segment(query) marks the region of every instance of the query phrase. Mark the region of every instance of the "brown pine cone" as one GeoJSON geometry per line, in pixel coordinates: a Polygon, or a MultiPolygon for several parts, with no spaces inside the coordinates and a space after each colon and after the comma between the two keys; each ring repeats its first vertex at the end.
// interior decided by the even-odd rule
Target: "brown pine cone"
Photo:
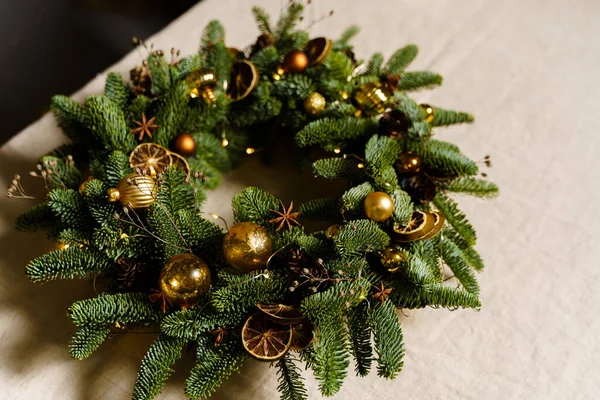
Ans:
{"type": "Polygon", "coordinates": [[[406,133],[411,125],[411,121],[405,114],[400,111],[396,110],[392,110],[383,114],[379,121],[379,133],[382,135],[388,136],[393,139],[399,139],[403,138],[406,133]]]}
{"type": "Polygon", "coordinates": [[[405,179],[403,187],[406,192],[410,195],[413,202],[418,203],[426,204],[432,201],[436,195],[437,189],[434,181],[426,176],[421,174],[412,176],[405,179]]]}

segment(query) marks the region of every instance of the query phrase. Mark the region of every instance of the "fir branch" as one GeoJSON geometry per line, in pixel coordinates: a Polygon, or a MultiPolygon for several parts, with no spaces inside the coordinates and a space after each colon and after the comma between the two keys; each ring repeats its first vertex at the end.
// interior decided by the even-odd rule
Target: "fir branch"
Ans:
{"type": "Polygon", "coordinates": [[[362,214],[364,207],[364,201],[367,196],[374,191],[373,187],[369,182],[365,182],[346,191],[342,196],[340,200],[341,211],[344,213],[348,212],[352,214],[362,214]]]}
{"type": "Polygon", "coordinates": [[[156,122],[159,126],[154,134],[154,141],[161,146],[168,148],[171,141],[180,131],[179,130],[186,116],[186,109],[190,99],[188,86],[183,80],[175,85],[163,98],[158,107],[156,113],[156,122]]]}
{"type": "Polygon", "coordinates": [[[86,228],[89,222],[82,196],[77,192],[71,189],[54,189],[48,193],[48,205],[59,219],[62,224],[80,229],[86,228]]]}
{"type": "Polygon", "coordinates": [[[391,301],[388,300],[376,305],[372,308],[371,317],[373,327],[375,350],[378,355],[378,375],[390,379],[394,379],[402,369],[403,365],[404,349],[403,337],[396,309],[391,301]]]}
{"type": "Polygon", "coordinates": [[[201,68],[202,66],[202,60],[199,54],[194,54],[184,58],[177,64],[177,70],[179,74],[178,78],[183,79],[189,75],[192,72],[201,68]]]}
{"type": "Polygon", "coordinates": [[[76,246],[71,246],[65,249],[52,251],[30,261],[25,270],[26,274],[31,281],[38,283],[60,279],[72,279],[76,277],[83,277],[90,273],[94,274],[105,272],[114,268],[114,264],[100,252],[95,250],[76,246]]]}
{"type": "Polygon", "coordinates": [[[367,162],[367,167],[370,173],[376,177],[380,177],[383,169],[392,165],[398,160],[402,148],[398,141],[397,141],[385,136],[374,135],[368,141],[365,148],[365,158],[367,162]]]}
{"type": "Polygon", "coordinates": [[[278,390],[280,393],[280,400],[303,400],[308,399],[308,394],[303,382],[303,378],[298,367],[295,364],[290,354],[288,353],[277,362],[278,372],[278,390]]]}
{"type": "Polygon", "coordinates": [[[196,157],[205,161],[209,164],[213,166],[218,170],[225,173],[231,169],[231,162],[227,150],[221,145],[221,140],[210,134],[200,133],[202,134],[195,134],[194,137],[196,144],[196,157]]]}
{"type": "Polygon", "coordinates": [[[259,29],[261,33],[266,34],[273,34],[270,24],[270,17],[265,10],[255,5],[252,9],[252,13],[253,13],[259,29]]]}
{"type": "Polygon", "coordinates": [[[453,148],[448,148],[445,143],[434,139],[421,142],[415,142],[408,144],[409,148],[414,152],[421,157],[422,162],[436,170],[442,171],[452,176],[469,176],[476,175],[479,170],[477,164],[465,156],[453,150],[453,148]]]}
{"type": "Polygon", "coordinates": [[[75,359],[82,360],[91,355],[107,337],[110,333],[110,329],[104,326],[90,325],[85,325],[78,328],[69,344],[69,352],[71,357],[75,359]]]}
{"type": "Polygon", "coordinates": [[[315,161],[312,165],[314,173],[317,175],[327,179],[342,179],[355,180],[364,178],[364,171],[360,168],[358,168],[358,163],[353,158],[343,158],[338,157],[334,158],[325,158],[315,161]]]}
{"type": "Polygon", "coordinates": [[[271,46],[258,50],[252,57],[251,61],[256,66],[259,71],[266,71],[274,68],[279,62],[280,57],[278,52],[276,48],[271,46]]]}
{"type": "Polygon", "coordinates": [[[34,206],[24,213],[18,216],[15,225],[16,229],[22,231],[31,232],[42,229],[47,229],[56,223],[56,218],[51,208],[47,203],[43,203],[34,206]]]}
{"type": "MultiPolygon", "coordinates": [[[[120,151],[114,151],[108,155],[106,162],[101,166],[103,167],[102,172],[104,172],[104,178],[109,187],[116,187],[124,177],[132,172],[132,168],[130,166],[129,160],[126,154],[120,151]]],[[[96,173],[94,176],[101,178],[100,174],[96,173]]]]}
{"type": "Polygon", "coordinates": [[[441,277],[439,269],[436,271],[430,268],[425,260],[420,257],[420,255],[415,253],[411,255],[402,272],[408,279],[408,281],[415,285],[421,286],[434,283],[441,283],[441,277]]]}
{"type": "Polygon", "coordinates": [[[277,38],[281,38],[290,34],[290,33],[301,19],[304,7],[301,3],[292,2],[282,13],[276,25],[275,31],[274,31],[277,38]]]}
{"type": "Polygon", "coordinates": [[[384,58],[382,53],[377,52],[372,55],[367,65],[366,72],[365,70],[365,75],[368,75],[377,76],[381,74],[382,65],[383,65],[384,58]]]}
{"type": "Polygon", "coordinates": [[[479,293],[479,287],[475,275],[468,265],[460,249],[450,240],[442,240],[442,257],[444,261],[453,273],[455,278],[457,279],[465,290],[471,293],[478,295],[479,293]]]}
{"type": "Polygon", "coordinates": [[[443,78],[439,74],[427,71],[419,71],[417,72],[406,72],[402,73],[400,83],[399,81],[398,90],[405,91],[411,91],[427,89],[431,89],[436,87],[442,84],[443,78]]]}
{"type": "Polygon", "coordinates": [[[114,72],[110,72],[107,77],[105,85],[105,95],[115,103],[119,108],[124,109],[130,95],[129,88],[120,73],[114,72]]]}
{"type": "Polygon", "coordinates": [[[302,213],[302,218],[319,219],[335,218],[340,215],[339,198],[331,197],[329,198],[322,198],[314,199],[302,204],[298,211],[302,213]]]}
{"type": "Polygon", "coordinates": [[[469,113],[446,110],[434,107],[434,117],[430,124],[433,126],[447,126],[455,124],[466,123],[471,123],[474,121],[474,117],[469,113]]]}
{"type": "Polygon", "coordinates": [[[85,114],[84,107],[79,103],[64,95],[53,95],[50,105],[50,108],[56,119],[59,126],[66,135],[73,141],[78,141],[82,139],[80,136],[85,120],[85,114]]]}
{"type": "MultiPolygon", "coordinates": [[[[386,64],[385,69],[393,76],[397,75],[404,71],[416,57],[418,53],[418,47],[412,44],[404,47],[396,51],[390,58],[386,64]]],[[[404,74],[401,79],[404,80],[404,74]]]]}
{"type": "Polygon", "coordinates": [[[483,198],[495,198],[499,193],[498,186],[492,182],[482,179],[471,177],[463,177],[461,178],[455,179],[445,185],[444,189],[450,192],[463,193],[483,198]]]}
{"type": "Polygon", "coordinates": [[[360,27],[355,25],[351,25],[344,30],[340,36],[334,43],[334,50],[342,50],[346,48],[350,47],[349,41],[354,37],[360,32],[360,27]]]}
{"type": "Polygon", "coordinates": [[[445,217],[448,222],[462,238],[466,241],[469,246],[473,246],[476,241],[476,234],[474,229],[463,212],[459,210],[455,201],[443,194],[438,193],[433,201],[434,204],[445,217]]]}
{"type": "Polygon", "coordinates": [[[156,51],[149,55],[147,62],[148,67],[148,71],[151,77],[152,84],[151,91],[155,96],[162,96],[168,91],[172,84],[171,79],[170,66],[168,62],[161,51],[156,51]]]}
{"type": "Polygon", "coordinates": [[[159,394],[163,387],[165,382],[173,371],[172,366],[176,360],[180,358],[186,341],[170,338],[161,334],[151,346],[142,361],[134,387],[132,400],[148,400],[152,399],[159,394]]]}
{"type": "Polygon", "coordinates": [[[471,246],[453,229],[449,227],[445,227],[443,231],[443,235],[446,239],[451,241],[460,248],[467,263],[471,266],[476,270],[479,271],[483,270],[484,266],[483,259],[475,249],[471,246]]]}
{"type": "Polygon", "coordinates": [[[135,136],[131,134],[126,123],[123,111],[111,100],[105,96],[91,96],[86,99],[85,106],[85,124],[88,129],[93,132],[94,136],[104,144],[105,148],[115,150],[119,150],[127,153],[136,146],[135,136]]]}
{"type": "Polygon", "coordinates": [[[351,59],[347,55],[340,51],[332,51],[324,62],[324,66],[327,68],[329,80],[342,83],[346,83],[348,78],[352,73],[355,67],[351,59]]]}
{"type": "Polygon", "coordinates": [[[279,202],[273,195],[255,187],[248,187],[238,194],[234,196],[232,202],[235,220],[237,222],[254,222],[262,225],[272,218],[273,213],[269,210],[279,209],[279,202]]]}
{"type": "Polygon", "coordinates": [[[459,307],[466,308],[473,308],[478,309],[481,307],[481,303],[477,295],[463,290],[438,284],[432,284],[422,288],[425,290],[420,294],[427,305],[439,307],[455,308],[459,307]]]}
{"type": "Polygon", "coordinates": [[[371,321],[367,302],[363,302],[353,309],[348,312],[348,324],[351,341],[351,346],[355,361],[355,371],[358,376],[367,376],[370,371],[373,355],[373,351],[371,343],[371,321]]]}
{"type": "Polygon", "coordinates": [[[335,242],[336,249],[338,254],[343,257],[348,257],[361,255],[363,253],[383,250],[389,244],[390,240],[389,236],[384,231],[380,229],[377,223],[373,221],[364,219],[366,220],[357,220],[351,221],[345,225],[343,230],[337,236],[335,242]]]}
{"type": "Polygon", "coordinates": [[[413,204],[410,195],[404,191],[399,189],[395,189],[391,194],[394,204],[394,210],[393,217],[395,221],[403,225],[407,225],[412,215],[413,209],[413,204]]]}
{"type": "Polygon", "coordinates": [[[77,326],[90,325],[115,324],[116,322],[125,323],[145,323],[158,322],[164,315],[152,304],[145,293],[121,293],[119,294],[104,294],[94,298],[75,302],[68,310],[68,316],[77,326]]]}
{"type": "Polygon", "coordinates": [[[222,24],[217,20],[211,20],[204,29],[202,34],[201,43],[200,54],[206,56],[213,48],[216,43],[225,41],[225,30],[222,24]]]}

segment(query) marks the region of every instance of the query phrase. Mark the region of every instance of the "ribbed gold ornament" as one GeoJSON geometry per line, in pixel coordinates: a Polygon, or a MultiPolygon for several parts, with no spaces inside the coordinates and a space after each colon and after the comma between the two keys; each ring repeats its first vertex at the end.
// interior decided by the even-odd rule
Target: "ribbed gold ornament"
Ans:
{"type": "Polygon", "coordinates": [[[383,113],[386,109],[388,100],[392,95],[392,93],[388,87],[380,82],[369,82],[360,87],[354,95],[354,101],[359,110],[370,116],[383,113]]]}
{"type": "Polygon", "coordinates": [[[207,89],[211,89],[215,87],[217,82],[216,74],[208,69],[202,68],[192,72],[186,77],[185,81],[188,86],[189,90],[189,94],[191,98],[205,97],[203,93],[207,89]]]}
{"type": "Polygon", "coordinates": [[[257,224],[250,222],[241,222],[229,229],[224,238],[223,243],[223,253],[226,262],[239,271],[248,272],[267,267],[265,266],[272,253],[272,243],[265,228],[257,224]]]}
{"type": "Polygon", "coordinates": [[[116,189],[112,188],[108,190],[109,201],[119,201],[124,206],[129,206],[134,209],[139,209],[146,208],[154,202],[156,197],[156,182],[153,177],[146,175],[140,175],[136,173],[131,173],[119,182],[116,189]]]}
{"type": "Polygon", "coordinates": [[[188,307],[197,303],[200,298],[207,294],[210,289],[211,283],[211,274],[208,265],[200,258],[192,254],[187,253],[173,256],[168,261],[162,269],[159,280],[160,289],[170,303],[188,307]]]}

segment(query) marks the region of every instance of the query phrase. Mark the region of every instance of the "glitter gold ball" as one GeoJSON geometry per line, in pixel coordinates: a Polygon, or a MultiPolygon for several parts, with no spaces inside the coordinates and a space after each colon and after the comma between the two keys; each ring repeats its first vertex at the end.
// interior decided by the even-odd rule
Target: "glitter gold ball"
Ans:
{"type": "Polygon", "coordinates": [[[241,222],[229,229],[224,238],[223,243],[223,250],[225,261],[238,271],[247,272],[265,268],[268,260],[272,253],[272,243],[265,228],[257,224],[250,222],[241,222]]]}
{"type": "Polygon", "coordinates": [[[366,197],[364,201],[364,211],[368,218],[376,222],[382,222],[387,220],[393,214],[394,208],[394,204],[392,198],[387,194],[383,192],[373,192],[366,197]]]}
{"type": "Polygon", "coordinates": [[[211,283],[211,274],[208,265],[200,258],[192,254],[180,254],[170,258],[163,268],[160,275],[159,281],[160,289],[170,303],[186,307],[192,306],[197,303],[200,298],[207,294],[210,289],[211,283]]]}
{"type": "Polygon", "coordinates": [[[321,94],[317,92],[313,92],[305,98],[303,103],[305,111],[309,114],[313,115],[317,115],[324,111],[326,107],[326,100],[321,94]]]}

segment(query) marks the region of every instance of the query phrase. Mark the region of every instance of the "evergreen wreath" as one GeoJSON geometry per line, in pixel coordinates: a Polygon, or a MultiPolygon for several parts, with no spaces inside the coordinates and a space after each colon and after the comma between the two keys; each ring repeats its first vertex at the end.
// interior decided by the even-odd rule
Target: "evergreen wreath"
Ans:
{"type": "MultiPolygon", "coordinates": [[[[378,52],[366,62],[356,61],[349,41],[359,30],[349,27],[336,42],[323,37],[311,39],[306,31],[296,29],[304,6],[293,2],[274,25],[263,9],[253,8],[261,36],[244,51],[226,47],[224,28],[217,20],[207,24],[198,53],[183,59],[173,50],[171,60],[149,47],[147,60],[132,71],[130,83],[116,73],[108,74],[104,95],[89,96],[82,105],[63,95],[52,98],[51,109],[70,142],[43,157],[32,175],[43,179],[48,191],[45,200],[19,217],[16,226],[25,232],[44,228],[60,247],[31,261],[25,269],[30,281],[42,283],[57,279],[103,278],[109,282],[99,296],[74,303],[67,312],[77,329],[69,346],[73,358],[85,359],[112,335],[148,329],[160,332],[141,363],[132,398],[152,399],[159,393],[174,363],[191,343],[197,360],[184,387],[188,398],[208,398],[249,356],[277,363],[281,399],[308,398],[297,363],[303,362],[312,369],[322,394],[329,397],[340,389],[353,356],[357,375],[366,376],[375,362],[379,376],[394,379],[403,367],[404,344],[397,309],[431,307],[480,309],[479,287],[474,273],[483,269],[482,257],[475,251],[476,232],[449,193],[462,193],[487,198],[497,195],[497,186],[479,177],[479,165],[462,154],[456,145],[433,138],[433,127],[473,122],[471,114],[415,103],[406,92],[437,87],[443,80],[437,73],[405,71],[418,52],[414,44],[399,49],[387,60],[378,52]],[[233,198],[235,225],[226,231],[200,211],[207,190],[218,186],[224,173],[239,165],[243,156],[268,148],[275,137],[291,135],[318,177],[347,180],[349,188],[338,197],[314,199],[295,210],[261,189],[249,187],[233,198]],[[307,233],[297,218],[331,221],[327,230],[307,233]]],[[[28,197],[17,175],[8,191],[8,197],[28,197]]]]}

